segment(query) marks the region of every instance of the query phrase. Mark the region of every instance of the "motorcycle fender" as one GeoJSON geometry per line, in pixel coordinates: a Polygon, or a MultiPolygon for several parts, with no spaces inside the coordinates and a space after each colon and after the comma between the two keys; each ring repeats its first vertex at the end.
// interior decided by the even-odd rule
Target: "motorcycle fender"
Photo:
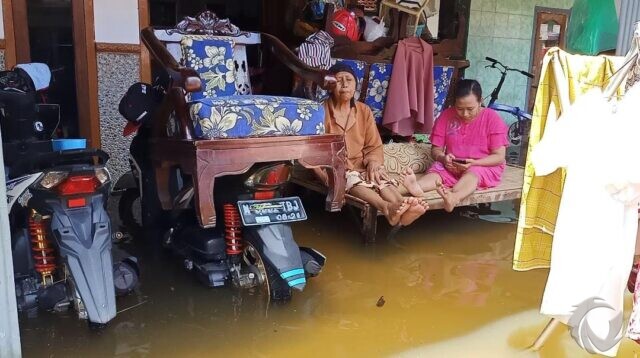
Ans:
{"type": "Polygon", "coordinates": [[[85,207],[72,209],[65,209],[59,201],[49,202],[53,212],[51,222],[51,228],[58,245],[60,254],[67,266],[74,283],[87,311],[89,321],[96,323],[106,323],[115,317],[116,313],[115,293],[113,277],[113,270],[110,220],[103,204],[103,194],[91,197],[91,204],[85,207]]]}
{"type": "Polygon", "coordinates": [[[290,225],[286,224],[276,224],[264,226],[248,227],[244,228],[250,234],[246,236],[259,251],[266,263],[272,266],[285,281],[293,288],[302,291],[306,284],[305,274],[299,248],[293,238],[293,234],[290,225]]]}
{"type": "Polygon", "coordinates": [[[8,203],[8,210],[10,213],[13,206],[17,202],[19,198],[25,191],[29,186],[39,179],[42,174],[41,172],[27,175],[6,181],[6,187],[8,203]]]}

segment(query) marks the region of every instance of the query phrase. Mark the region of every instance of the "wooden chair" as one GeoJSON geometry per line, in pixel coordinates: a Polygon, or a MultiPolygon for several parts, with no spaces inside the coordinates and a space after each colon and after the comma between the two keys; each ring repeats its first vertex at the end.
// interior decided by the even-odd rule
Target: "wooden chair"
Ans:
{"type": "MultiPolygon", "coordinates": [[[[203,101],[190,101],[186,98],[202,91],[201,75],[192,68],[184,67],[180,43],[184,35],[169,29],[158,29],[147,27],[141,31],[141,39],[154,59],[170,79],[165,97],[152,122],[151,148],[159,199],[165,211],[171,208],[173,199],[169,189],[170,170],[178,166],[183,173],[192,177],[193,181],[198,219],[201,226],[206,228],[216,226],[216,219],[213,192],[216,177],[245,173],[255,163],[277,161],[295,161],[305,168],[324,167],[331,172],[329,189],[327,193],[326,210],[339,211],[344,203],[345,173],[345,154],[343,138],[339,135],[313,134],[280,136],[265,132],[247,133],[244,137],[232,138],[213,137],[209,131],[203,139],[203,130],[198,128],[200,122],[194,119],[194,106],[203,101]]],[[[251,94],[251,87],[246,46],[260,46],[270,52],[295,73],[299,76],[315,83],[323,83],[325,72],[308,67],[303,63],[283,44],[276,38],[266,33],[243,33],[238,36],[216,36],[217,40],[229,40],[233,47],[233,64],[237,70],[235,85],[239,93],[251,94]]],[[[254,97],[233,96],[235,102],[239,102],[246,98],[250,102],[254,97]]],[[[287,101],[291,98],[269,97],[276,101],[287,101]]],[[[224,103],[226,97],[218,97],[212,100],[224,103]]]]}

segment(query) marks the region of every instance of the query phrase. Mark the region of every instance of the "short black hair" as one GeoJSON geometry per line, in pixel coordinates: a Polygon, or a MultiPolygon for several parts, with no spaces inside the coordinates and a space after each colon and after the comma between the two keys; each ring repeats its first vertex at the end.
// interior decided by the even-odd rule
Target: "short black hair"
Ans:
{"type": "Polygon", "coordinates": [[[479,102],[482,102],[482,89],[480,84],[477,80],[469,79],[464,79],[457,82],[454,92],[454,99],[458,99],[473,94],[477,98],[479,102]]]}

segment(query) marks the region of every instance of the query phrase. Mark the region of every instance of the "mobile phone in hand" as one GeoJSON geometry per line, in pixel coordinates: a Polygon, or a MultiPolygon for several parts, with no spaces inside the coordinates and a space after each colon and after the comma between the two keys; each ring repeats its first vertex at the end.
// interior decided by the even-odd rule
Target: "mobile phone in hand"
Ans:
{"type": "Polygon", "coordinates": [[[454,161],[452,162],[463,164],[467,164],[467,160],[466,159],[462,159],[456,158],[451,160],[454,161]]]}

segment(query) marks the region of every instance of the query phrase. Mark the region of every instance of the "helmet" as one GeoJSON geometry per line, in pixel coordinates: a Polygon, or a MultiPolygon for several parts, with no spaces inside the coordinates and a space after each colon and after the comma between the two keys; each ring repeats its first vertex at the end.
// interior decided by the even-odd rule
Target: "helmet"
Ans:
{"type": "Polygon", "coordinates": [[[358,41],[360,34],[358,21],[356,17],[355,13],[349,11],[345,9],[341,9],[333,14],[330,22],[328,32],[335,37],[340,36],[345,36],[353,41],[358,41]]]}

